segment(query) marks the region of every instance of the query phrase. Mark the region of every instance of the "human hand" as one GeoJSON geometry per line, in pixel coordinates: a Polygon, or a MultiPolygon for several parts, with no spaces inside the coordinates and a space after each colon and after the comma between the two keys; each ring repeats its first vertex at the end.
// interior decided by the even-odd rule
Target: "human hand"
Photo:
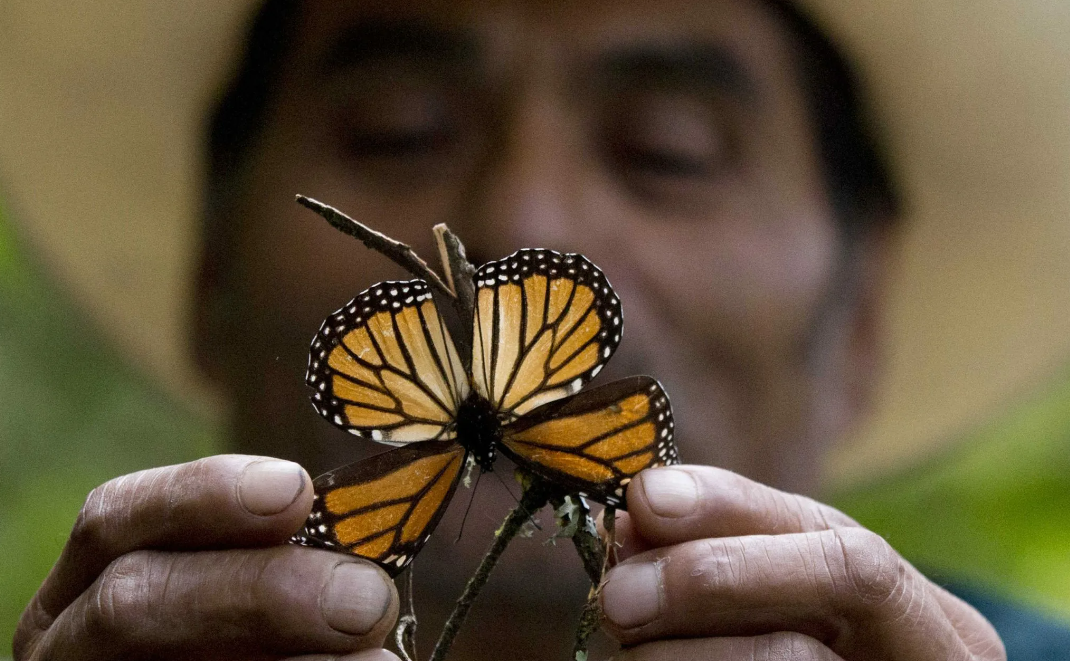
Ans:
{"type": "Polygon", "coordinates": [[[357,558],[285,543],[309,515],[313,497],[311,480],[299,465],[262,457],[220,455],[181,465],[143,471],[112,480],[90,493],[60,558],[22,616],[13,642],[15,661],[133,658],[274,659],[299,656],[304,660],[336,658],[383,661],[397,658],[380,648],[397,615],[399,598],[384,571],[357,558]]]}
{"type": "Polygon", "coordinates": [[[1002,643],[991,625],[972,608],[927,579],[900,556],[880,536],[864,528],[839,511],[805,497],[778,491],[724,470],[702,466],[678,466],[644,470],[628,488],[628,513],[619,513],[616,525],[621,562],[609,573],[601,595],[608,629],[625,647],[615,661],[710,659],[749,661],[770,659],[815,660],[1006,660],[1002,643]]]}

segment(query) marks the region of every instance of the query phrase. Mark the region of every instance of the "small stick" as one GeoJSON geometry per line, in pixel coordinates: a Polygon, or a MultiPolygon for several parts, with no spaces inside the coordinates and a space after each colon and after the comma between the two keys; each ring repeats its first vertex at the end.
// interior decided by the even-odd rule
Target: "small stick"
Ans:
{"type": "Polygon", "coordinates": [[[593,583],[579,621],[573,652],[573,661],[587,661],[587,647],[590,636],[601,626],[603,615],[600,603],[600,595],[609,566],[611,556],[614,552],[615,538],[615,508],[607,507],[603,514],[603,525],[606,532],[605,547],[602,553],[603,561],[599,580],[593,583]]]}
{"type": "MultiPolygon", "coordinates": [[[[577,527],[575,532],[571,537],[572,542],[587,574],[592,584],[597,585],[601,579],[603,567],[602,541],[597,535],[590,532],[595,526],[588,507],[582,507],[584,521],[577,527]]],[[[559,509],[564,502],[563,497],[556,497],[551,499],[551,503],[555,510],[559,509]]],[[[578,502],[582,504],[583,500],[577,498],[578,502]]]]}
{"type": "Polygon", "coordinates": [[[448,284],[455,293],[458,311],[465,312],[470,316],[474,310],[475,284],[473,278],[477,269],[467,259],[464,245],[456,235],[443,223],[432,227],[439,247],[440,257],[448,284]]]}
{"type": "Polygon", "coordinates": [[[417,624],[417,619],[415,613],[413,594],[413,569],[411,564],[408,569],[399,577],[401,585],[402,609],[395,631],[395,644],[403,661],[419,661],[415,645],[415,636],[417,624]]]}
{"type": "Polygon", "coordinates": [[[384,255],[415,276],[426,280],[435,291],[450,300],[456,300],[454,293],[430,267],[409,246],[372,229],[348,216],[335,208],[303,195],[297,195],[296,199],[298,203],[315,212],[337,229],[359,240],[367,247],[384,255]]]}
{"type": "Polygon", "coordinates": [[[602,614],[597,594],[592,587],[592,592],[588,599],[581,614],[577,631],[575,643],[573,649],[573,661],[586,661],[588,654],[588,644],[590,636],[601,626],[602,614]]]}
{"type": "Polygon", "coordinates": [[[475,574],[471,577],[441,633],[431,657],[431,661],[440,661],[444,660],[476,597],[489,578],[491,572],[505,549],[530,517],[548,502],[551,488],[540,480],[532,480],[525,489],[520,502],[509,514],[495,535],[494,541],[482,560],[475,574]]]}
{"type": "Polygon", "coordinates": [[[592,534],[582,526],[573,537],[573,543],[591,582],[596,585],[602,579],[604,560],[604,555],[601,541],[597,536],[592,534]]]}
{"type": "Polygon", "coordinates": [[[473,338],[473,323],[475,300],[475,288],[474,277],[476,269],[467,259],[463,242],[443,223],[434,226],[433,230],[443,271],[446,277],[446,283],[455,294],[452,303],[460,321],[458,344],[461,349],[461,356],[466,368],[470,369],[473,338]]]}
{"type": "Polygon", "coordinates": [[[603,512],[603,527],[606,532],[605,549],[603,555],[602,579],[605,575],[608,570],[610,562],[617,557],[616,547],[615,532],[616,508],[612,507],[606,507],[603,512]]]}

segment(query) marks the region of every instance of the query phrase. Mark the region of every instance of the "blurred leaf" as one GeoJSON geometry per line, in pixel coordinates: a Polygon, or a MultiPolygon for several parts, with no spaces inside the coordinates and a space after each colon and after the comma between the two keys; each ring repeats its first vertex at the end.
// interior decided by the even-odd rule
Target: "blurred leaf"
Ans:
{"type": "Polygon", "coordinates": [[[0,640],[10,640],[22,610],[51,567],[88,492],[108,479],[148,467],[185,461],[216,452],[221,447],[218,430],[197,419],[167,398],[148,378],[126,365],[61,294],[19,250],[18,235],[0,213],[0,558],[0,640]]]}
{"type": "Polygon", "coordinates": [[[1070,494],[1070,374],[1065,374],[1038,396],[961,440],[954,451],[929,465],[834,498],[835,504],[866,526],[883,535],[904,556],[938,578],[986,587],[1066,620],[1070,620],[1070,494]]]}

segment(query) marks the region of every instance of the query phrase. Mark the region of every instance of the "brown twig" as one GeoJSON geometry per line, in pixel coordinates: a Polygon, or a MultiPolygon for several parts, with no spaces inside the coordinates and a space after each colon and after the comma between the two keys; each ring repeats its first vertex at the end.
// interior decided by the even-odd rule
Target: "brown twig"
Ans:
{"type": "Polygon", "coordinates": [[[447,282],[456,295],[458,305],[464,308],[470,314],[474,307],[475,284],[473,278],[477,269],[467,259],[464,245],[456,235],[450,230],[445,223],[434,225],[433,230],[439,247],[440,259],[447,278],[447,282]]]}
{"type": "Polygon", "coordinates": [[[436,273],[407,245],[370,228],[348,216],[335,208],[303,195],[297,195],[296,199],[299,204],[315,212],[337,229],[359,240],[367,247],[384,255],[416,277],[426,280],[433,290],[450,300],[455,300],[455,295],[436,273]]]}
{"type": "MultiPolygon", "coordinates": [[[[573,543],[588,575],[592,583],[596,584],[601,578],[604,555],[601,540],[595,535],[591,533],[582,526],[573,537],[573,543]]],[[[588,513],[587,518],[592,521],[588,513]]]]}
{"type": "Polygon", "coordinates": [[[413,568],[411,564],[408,569],[402,573],[399,578],[402,603],[402,610],[395,629],[395,645],[403,661],[419,661],[415,645],[415,636],[417,624],[417,619],[415,613],[413,594],[413,568]]]}
{"type": "Polygon", "coordinates": [[[601,625],[603,615],[600,603],[600,595],[615,543],[615,508],[607,507],[603,514],[603,523],[606,533],[604,549],[601,554],[603,559],[599,578],[593,583],[579,621],[573,652],[573,661],[587,661],[587,649],[589,638],[601,625]]]}
{"type": "Polygon", "coordinates": [[[438,249],[439,256],[446,282],[455,295],[452,302],[459,321],[459,329],[458,345],[465,368],[470,370],[473,339],[473,323],[475,300],[475,288],[474,277],[476,269],[467,259],[463,242],[442,222],[432,228],[438,249]]]}
{"type": "Polygon", "coordinates": [[[471,577],[441,633],[431,657],[431,661],[443,661],[478,594],[489,578],[491,572],[509,543],[533,515],[547,503],[550,495],[549,485],[539,480],[534,480],[526,487],[519,503],[509,514],[495,535],[495,539],[482,560],[475,574],[471,577]]]}
{"type": "MultiPolygon", "coordinates": [[[[571,537],[572,542],[591,582],[596,585],[601,580],[603,565],[603,550],[602,541],[594,531],[595,527],[588,508],[583,500],[576,498],[581,505],[582,520],[571,537]]],[[[555,510],[560,509],[564,502],[563,496],[558,495],[550,499],[555,510]]]]}
{"type": "Polygon", "coordinates": [[[588,644],[590,637],[601,626],[602,614],[596,591],[592,590],[580,616],[573,652],[573,661],[586,661],[588,653],[588,644]]]}
{"type": "Polygon", "coordinates": [[[605,544],[603,555],[602,580],[609,569],[609,565],[616,556],[615,524],[616,516],[616,508],[612,507],[606,507],[603,512],[603,527],[606,533],[605,544]]]}

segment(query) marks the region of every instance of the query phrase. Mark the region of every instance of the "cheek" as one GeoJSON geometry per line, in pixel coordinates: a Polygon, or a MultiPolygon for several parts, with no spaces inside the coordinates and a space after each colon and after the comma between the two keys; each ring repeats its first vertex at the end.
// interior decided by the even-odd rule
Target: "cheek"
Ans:
{"type": "Polygon", "coordinates": [[[659,310],[695,350],[704,355],[731,355],[749,361],[765,362],[784,357],[800,349],[834,272],[837,240],[835,229],[825,214],[798,211],[788,215],[760,219],[743,213],[708,222],[637,223],[631,226],[630,256],[641,293],[651,308],[659,310]]]}

